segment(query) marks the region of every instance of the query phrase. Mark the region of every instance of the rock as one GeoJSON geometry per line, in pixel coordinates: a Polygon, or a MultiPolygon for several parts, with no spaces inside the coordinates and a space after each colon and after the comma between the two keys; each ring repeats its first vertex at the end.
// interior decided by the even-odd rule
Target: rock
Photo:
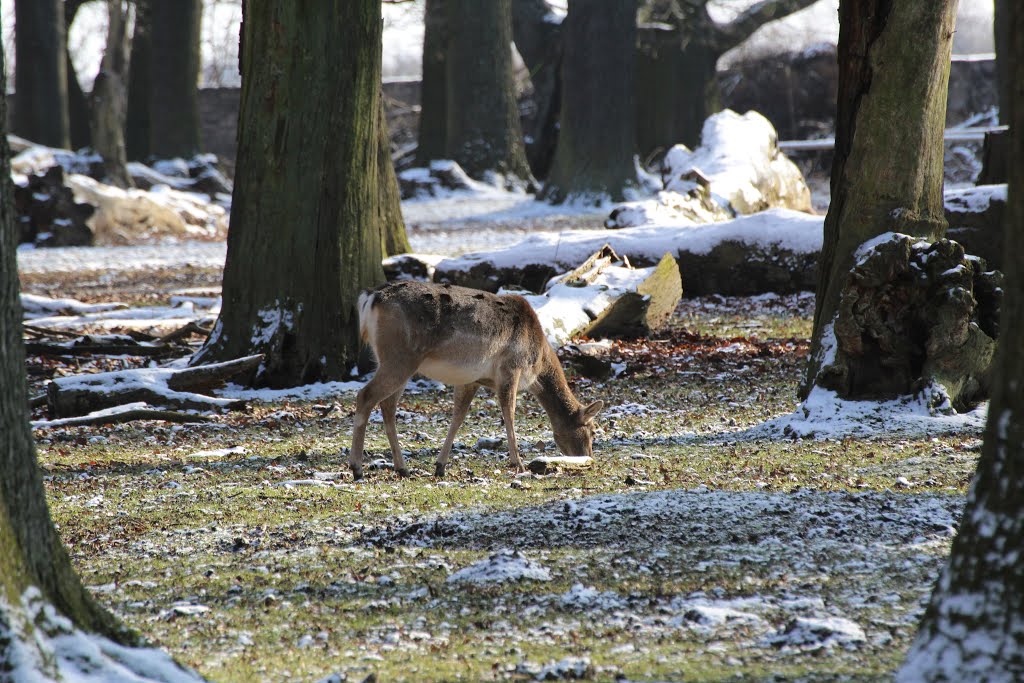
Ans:
{"type": "Polygon", "coordinates": [[[949,225],[946,236],[964,246],[966,252],[983,258],[989,267],[998,270],[1002,268],[1007,197],[1007,184],[995,184],[948,191],[944,195],[945,215],[949,225]]]}
{"type": "Polygon", "coordinates": [[[73,246],[92,246],[95,235],[86,222],[96,210],[91,204],[75,202],[73,191],[65,184],[64,170],[59,166],[53,166],[41,174],[27,175],[27,182],[24,186],[16,184],[14,188],[14,204],[16,219],[20,226],[19,243],[30,243],[42,247],[73,246]]]}
{"type": "Polygon", "coordinates": [[[436,255],[424,254],[401,254],[384,259],[382,263],[385,276],[388,281],[405,280],[433,281],[436,266],[445,257],[436,255]]]}

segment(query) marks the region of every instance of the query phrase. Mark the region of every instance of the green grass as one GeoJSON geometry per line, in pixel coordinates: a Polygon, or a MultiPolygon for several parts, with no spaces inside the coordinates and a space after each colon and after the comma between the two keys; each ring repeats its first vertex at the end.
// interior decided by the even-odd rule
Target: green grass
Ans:
{"type": "MultiPolygon", "coordinates": [[[[965,493],[980,445],[978,435],[794,441],[737,439],[735,432],[794,409],[796,385],[806,353],[807,312],[744,311],[733,304],[684,309],[675,328],[656,344],[617,345],[611,353],[626,368],[618,378],[600,382],[571,378],[582,399],[604,398],[610,405],[641,404],[642,412],[603,418],[594,466],[583,472],[516,480],[503,452],[480,452],[477,437],[502,435],[497,408],[478,398],[459,438],[448,480],[439,483],[428,475],[447,426],[451,392],[407,394],[399,407],[424,419],[398,425],[403,444],[422,476],[402,481],[388,470],[371,470],[365,483],[352,484],[343,463],[351,426],[352,395],[339,396],[333,412],[297,400],[219,417],[215,424],[177,427],[154,423],[37,432],[52,513],[86,584],[125,621],[213,680],[311,681],[338,671],[357,681],[374,671],[382,681],[532,680],[523,670],[570,656],[588,656],[595,680],[882,680],[890,676],[913,634],[915,616],[949,545],[941,536],[849,549],[856,557],[884,554],[878,566],[860,566],[824,552],[806,567],[762,539],[754,526],[725,529],[682,530],[653,545],[638,531],[565,544],[542,528],[509,526],[472,542],[403,534],[411,525],[481,512],[526,524],[542,506],[599,495],[697,489],[782,495],[787,501],[794,492],[894,492],[900,496],[965,493]],[[783,650],[763,644],[765,630],[783,630],[793,611],[780,607],[783,597],[807,595],[862,624],[870,639],[856,649],[783,650]],[[551,570],[552,581],[481,586],[446,583],[449,574],[489,555],[497,544],[515,547],[521,542],[525,553],[551,570]],[[702,595],[728,600],[769,596],[761,627],[738,624],[702,630],[686,620],[672,602],[702,595]],[[577,583],[619,596],[617,609],[580,610],[562,605],[559,598],[577,583]],[[246,453],[194,458],[196,451],[243,445],[246,453]],[[280,484],[336,474],[328,487],[280,484]],[[753,329],[757,340],[747,352],[722,352],[727,345],[748,341],[753,329]],[[198,615],[174,612],[180,602],[209,608],[198,615]],[[724,547],[704,543],[711,537],[728,539],[724,547]]],[[[532,398],[521,400],[516,425],[525,458],[554,452],[546,419],[532,398]]],[[[386,439],[379,424],[371,424],[366,445],[374,458],[387,454],[386,439]]]]}

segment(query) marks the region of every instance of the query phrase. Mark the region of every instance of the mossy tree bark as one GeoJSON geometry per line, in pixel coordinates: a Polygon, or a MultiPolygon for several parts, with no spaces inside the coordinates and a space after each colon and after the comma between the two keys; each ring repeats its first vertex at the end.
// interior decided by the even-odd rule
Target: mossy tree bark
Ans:
{"type": "Polygon", "coordinates": [[[5,648],[12,645],[4,637],[26,627],[24,614],[18,614],[20,598],[30,586],[38,588],[46,601],[52,604],[78,627],[126,643],[136,640],[112,615],[97,604],[82,585],[50,518],[29,424],[24,348],[21,336],[22,322],[16,259],[17,232],[11,197],[10,156],[5,134],[6,106],[3,58],[0,53],[0,211],[0,388],[0,488],[0,596],[0,662],[5,662],[5,648]]]}
{"type": "Polygon", "coordinates": [[[201,150],[198,93],[198,82],[200,66],[200,31],[202,12],[202,0],[149,0],[149,22],[151,46],[150,60],[149,153],[163,158],[195,156],[201,150]]]}
{"type": "Polygon", "coordinates": [[[63,0],[32,0],[15,3],[15,45],[16,55],[15,88],[17,96],[12,123],[12,132],[35,143],[67,149],[70,145],[66,62],[66,41],[63,6],[63,0]]]}
{"type": "MultiPolygon", "coordinates": [[[[1006,233],[1005,290],[1001,324],[1003,329],[993,372],[993,388],[981,457],[947,566],[937,582],[917,636],[896,679],[901,683],[1007,681],[1024,680],[1024,656],[1019,645],[1024,637],[1024,555],[1019,551],[1024,543],[1024,395],[1020,385],[1024,372],[1024,71],[1014,74],[1010,124],[1012,148],[1006,233]]],[[[1017,37],[1024,32],[1024,6],[1011,2],[1006,20],[1017,37]]],[[[1018,41],[1014,48],[1017,61],[1024,64],[1024,43],[1018,41]]]]}
{"type": "Polygon", "coordinates": [[[424,43],[423,47],[419,129],[415,164],[425,167],[433,160],[445,158],[447,151],[447,92],[446,79],[447,45],[448,39],[445,0],[426,0],[424,13],[424,43]]]}
{"type": "Polygon", "coordinates": [[[447,106],[446,157],[457,161],[470,176],[481,179],[489,172],[496,172],[505,176],[509,185],[531,183],[532,179],[527,161],[514,90],[511,48],[512,38],[510,0],[494,0],[484,3],[473,0],[445,0],[448,35],[448,49],[446,61],[447,106]]]}
{"type": "Polygon", "coordinates": [[[717,63],[720,57],[749,38],[761,26],[812,5],[817,0],[768,0],[754,4],[729,23],[714,22],[707,9],[710,0],[655,0],[646,4],[640,14],[641,29],[638,44],[637,115],[639,150],[643,155],[681,143],[692,148],[699,144],[702,126],[707,117],[721,110],[721,95],[717,80],[717,63]]]}
{"type": "Polygon", "coordinates": [[[236,172],[223,284],[222,313],[206,345],[193,357],[193,364],[221,361],[262,352],[267,358],[254,382],[271,386],[290,386],[345,377],[357,358],[359,346],[356,301],[359,290],[383,282],[379,177],[381,32],[382,24],[379,2],[364,0],[336,3],[329,0],[246,0],[243,5],[241,56],[242,84],[236,172]]]}
{"type": "Polygon", "coordinates": [[[943,0],[932,3],[893,3],[886,0],[841,0],[838,57],[840,70],[834,159],[831,174],[831,203],[825,220],[811,352],[801,394],[805,397],[816,383],[828,354],[830,330],[858,248],[869,239],[887,232],[899,232],[931,241],[941,238],[946,228],[943,206],[943,132],[953,30],[958,0],[943,0]]]}
{"type": "Polygon", "coordinates": [[[569,12],[563,27],[564,42],[561,117],[559,140],[550,174],[542,194],[549,201],[560,202],[575,199],[599,199],[607,197],[617,201],[622,200],[626,189],[636,185],[633,74],[636,31],[636,3],[617,0],[569,0],[569,12]]]}
{"type": "Polygon", "coordinates": [[[379,177],[377,184],[379,191],[378,206],[380,214],[381,241],[384,257],[410,252],[411,248],[408,239],[400,203],[401,197],[396,174],[391,157],[390,138],[383,100],[381,95],[378,116],[378,146],[377,169],[379,177]]]}

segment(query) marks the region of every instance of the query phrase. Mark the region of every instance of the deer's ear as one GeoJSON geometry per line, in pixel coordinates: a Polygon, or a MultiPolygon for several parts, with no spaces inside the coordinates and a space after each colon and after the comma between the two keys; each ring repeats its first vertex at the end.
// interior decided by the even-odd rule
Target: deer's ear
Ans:
{"type": "Polygon", "coordinates": [[[601,400],[597,400],[587,406],[582,410],[581,421],[585,423],[589,422],[601,411],[604,406],[604,402],[601,400]]]}

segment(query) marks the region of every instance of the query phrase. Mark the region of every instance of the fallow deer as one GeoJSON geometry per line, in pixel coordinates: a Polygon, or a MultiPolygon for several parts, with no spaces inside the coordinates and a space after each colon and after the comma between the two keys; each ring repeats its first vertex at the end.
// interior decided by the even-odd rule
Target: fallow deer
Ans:
{"type": "Polygon", "coordinates": [[[401,452],[396,427],[396,406],[409,379],[416,373],[455,386],[452,420],[435,466],[435,476],[443,478],[457,431],[468,413],[470,403],[480,385],[493,389],[499,402],[505,426],[511,463],[519,471],[524,471],[513,427],[517,393],[522,387],[535,395],[549,416],[556,444],[566,456],[591,456],[594,418],[604,405],[600,399],[584,407],[571,391],[554,350],[546,339],[536,313],[525,299],[516,295],[498,295],[467,288],[407,281],[394,283],[360,293],[358,301],[360,335],[375,353],[378,365],[375,375],[357,395],[349,464],[355,479],[361,479],[365,433],[371,412],[379,403],[396,473],[407,477],[409,473],[401,452]]]}

